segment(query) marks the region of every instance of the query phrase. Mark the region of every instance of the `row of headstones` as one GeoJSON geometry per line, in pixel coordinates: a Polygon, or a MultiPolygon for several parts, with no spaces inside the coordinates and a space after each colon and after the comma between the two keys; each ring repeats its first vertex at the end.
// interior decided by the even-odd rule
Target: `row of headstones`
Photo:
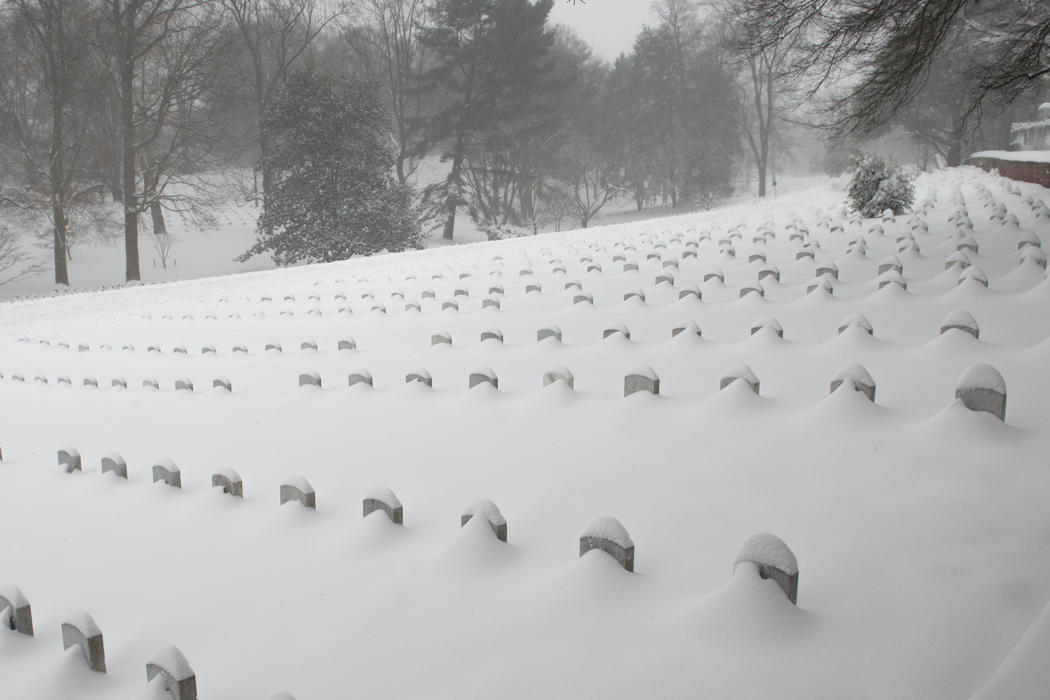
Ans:
{"type": "MultiPolygon", "coordinates": [[[[956,251],[945,260],[945,270],[959,264],[961,272],[956,284],[972,279],[985,286],[989,283],[985,273],[972,263],[967,253],[977,254],[978,246],[972,236],[965,236],[957,242],[956,251]]],[[[891,284],[907,289],[907,284],[902,275],[903,265],[897,256],[888,256],[879,263],[876,282],[878,290],[891,284]]],[[[780,270],[775,266],[765,264],[765,253],[752,253],[748,261],[764,263],[758,268],[756,281],[742,286],[739,291],[741,298],[754,292],[764,297],[765,291],[761,284],[764,279],[780,280],[780,270]]],[[[1047,262],[1037,235],[1027,232],[1018,243],[1018,249],[1023,250],[1018,265],[1024,265],[1028,260],[1045,269],[1047,262]]],[[[833,287],[829,280],[838,280],[838,267],[831,261],[818,264],[814,278],[806,284],[806,294],[819,290],[831,293],[833,287]]],[[[482,301],[481,308],[501,310],[502,286],[493,286],[482,301]]],[[[563,290],[577,289],[579,293],[573,296],[573,304],[594,302],[592,294],[582,291],[582,285],[577,281],[568,281],[563,284],[563,290]]],[[[456,289],[451,300],[442,301],[439,308],[443,311],[457,311],[461,308],[455,297],[469,296],[467,289],[456,289]]],[[[672,271],[668,269],[653,278],[654,287],[665,285],[676,286],[677,282],[672,271]]],[[[918,248],[913,239],[898,237],[899,253],[918,252],[918,248]]],[[[684,299],[691,296],[701,300],[703,294],[697,286],[690,286],[679,291],[678,299],[684,299]]],[[[635,299],[645,302],[645,293],[641,290],[630,290],[623,295],[624,302],[635,299]]],[[[716,278],[724,284],[725,276],[719,269],[703,274],[704,283],[716,278]]],[[[816,258],[812,247],[805,247],[796,254],[796,260],[816,258]]],[[[526,294],[541,293],[542,287],[539,283],[526,285],[526,294]]],[[[404,304],[405,311],[422,311],[421,303],[408,302],[404,304]]],[[[369,310],[383,314],[387,312],[385,304],[376,304],[369,310]]],[[[636,263],[624,263],[624,271],[638,270],[636,263]]],[[[423,290],[423,298],[435,296],[433,290],[423,290]]],[[[338,312],[352,314],[352,309],[345,307],[338,312]]],[[[286,309],[281,315],[294,316],[294,312],[286,309]]],[[[160,352],[159,347],[151,346],[149,351],[160,352]]],[[[173,351],[185,353],[185,348],[177,348],[173,351]]],[[[309,312],[321,315],[320,309],[309,312]]],[[[678,266],[664,263],[665,268],[678,266]]],[[[192,314],[182,318],[192,320],[192,314]]],[[[237,313],[230,318],[240,318],[237,313]]],[[[863,242],[855,244],[863,248],[863,242]]]]}
{"type": "MultiPolygon", "coordinates": [[[[337,350],[357,350],[356,342],[352,339],[344,339],[337,342],[337,350]]],[[[319,347],[316,341],[308,340],[300,343],[300,351],[317,351],[319,347]]],[[[264,344],[264,351],[283,352],[282,345],[276,341],[264,344]]],[[[213,345],[209,344],[201,347],[200,355],[218,354],[217,348],[213,345]]],[[[232,349],[233,353],[248,354],[248,349],[246,345],[235,345],[232,349]]],[[[172,350],[173,354],[188,355],[188,351],[185,346],[175,346],[172,350]]],[[[148,353],[162,354],[161,348],[155,345],[151,345],[146,348],[148,353]]],[[[122,351],[129,352],[136,352],[135,346],[131,344],[122,345],[122,351]]],[[[92,350],[88,344],[81,344],[77,346],[79,352],[86,352],[92,350]]],[[[59,348],[70,349],[69,343],[62,341],[57,344],[59,348]]],[[[97,349],[104,350],[113,350],[109,344],[100,344],[97,349]]],[[[40,339],[39,344],[49,346],[51,341],[40,339]]],[[[19,341],[26,343],[31,342],[26,337],[19,341]]]]}
{"type": "MultiPolygon", "coordinates": [[[[952,329],[963,330],[978,339],[980,326],[968,312],[959,310],[950,313],[941,324],[940,330],[942,334],[952,329]]],[[[842,333],[850,326],[857,325],[867,332],[873,334],[872,324],[861,313],[848,316],[839,326],[837,332],[842,333]]],[[[776,320],[770,317],[764,317],[751,326],[750,331],[752,336],[767,327],[783,338],[783,329],[776,320]]],[[[693,321],[677,323],[671,329],[671,338],[676,337],[684,332],[698,336],[702,333],[693,321]]],[[[630,341],[631,331],[621,323],[602,329],[602,340],[619,334],[630,341]]],[[[557,325],[551,325],[537,330],[537,341],[553,338],[562,341],[562,331],[557,325]]],[[[446,332],[431,334],[430,346],[452,345],[452,336],[446,332]]],[[[480,342],[492,340],[503,343],[503,333],[498,329],[488,329],[480,332],[480,342]]],[[[357,350],[357,342],[352,339],[337,340],[337,351],[357,350]]],[[[300,345],[301,351],[317,351],[319,346],[315,341],[303,341],[300,345]]],[[[264,351],[280,353],[283,349],[280,343],[272,342],[264,344],[264,351]]],[[[176,381],[176,389],[193,389],[191,381],[185,379],[176,381]]],[[[213,387],[231,388],[226,378],[213,379],[213,387]]],[[[247,346],[237,345],[233,347],[233,354],[248,354],[247,346]]],[[[207,345],[201,349],[202,355],[216,353],[215,346],[207,345]]],[[[143,381],[143,387],[159,388],[156,380],[148,379],[143,381]]],[[[122,378],[112,379],[112,386],[128,386],[122,378]]],[[[97,380],[88,377],[83,384],[98,386],[97,380]]],[[[59,383],[70,383],[68,377],[59,377],[59,383]]],[[[183,354],[186,350],[180,346],[175,349],[176,353],[183,354]]],[[[126,344],[124,350],[133,351],[134,347],[126,344]]],[[[25,379],[20,375],[13,375],[12,379],[25,379]]],[[[36,377],[46,383],[46,377],[36,377]]]]}
{"type": "MultiPolygon", "coordinates": [[[[197,700],[197,687],[195,673],[182,652],[173,645],[165,645],[154,652],[145,663],[147,683],[159,677],[163,688],[173,700],[197,700]]],[[[79,648],[89,669],[101,673],[107,672],[103,634],[99,626],[91,615],[84,611],[77,611],[63,619],[61,626],[63,649],[67,650],[75,646],[79,648]]],[[[31,605],[20,589],[13,584],[9,584],[0,590],[0,611],[8,608],[9,616],[5,622],[10,629],[29,636],[34,636],[31,605]]],[[[295,700],[290,694],[280,693],[273,696],[274,700],[295,700]]]]}
{"type": "MultiPolygon", "coordinates": [[[[973,316],[965,310],[957,310],[948,314],[940,324],[939,331],[942,335],[952,330],[960,330],[979,339],[980,331],[979,326],[973,316]]],[[[841,321],[837,329],[840,335],[855,326],[870,335],[874,335],[874,327],[864,314],[856,313],[848,316],[841,321]]],[[[767,316],[757,319],[751,326],[749,332],[752,336],[762,331],[769,331],[782,338],[784,337],[784,329],[774,317],[767,316]]],[[[702,331],[694,321],[683,321],[673,325],[670,332],[671,339],[683,334],[690,336],[702,336],[702,331]]],[[[631,332],[627,326],[620,322],[603,328],[601,335],[603,340],[613,337],[622,337],[627,340],[631,340],[631,332]]],[[[563,335],[559,325],[549,325],[538,329],[536,336],[536,342],[552,339],[562,343],[563,335]]],[[[502,343],[504,339],[502,331],[498,329],[488,329],[480,332],[479,342],[492,341],[502,343]]],[[[430,340],[431,346],[441,346],[454,344],[449,332],[432,333],[430,340]]]]}
{"type": "MultiPolygon", "coordinates": [[[[167,645],[155,651],[145,664],[147,683],[159,676],[163,687],[174,700],[196,700],[197,694],[195,674],[182,653],[174,645],[167,645]]],[[[107,673],[104,643],[102,631],[91,615],[84,611],[77,611],[63,619],[61,626],[63,649],[67,650],[75,646],[80,649],[89,669],[102,673],[107,673]]],[[[10,629],[25,635],[34,636],[31,604],[20,589],[12,583],[0,588],[0,612],[7,608],[8,618],[4,621],[10,629]]]]}
{"type": "MultiPolygon", "coordinates": [[[[983,362],[968,369],[957,383],[955,395],[970,410],[990,412],[1001,420],[1005,420],[1006,392],[1005,383],[998,371],[983,362]]],[[[829,382],[829,394],[844,386],[858,391],[874,402],[875,398],[875,383],[865,368],[858,364],[850,364],[838,371],[829,382]]],[[[624,397],[637,393],[660,394],[660,378],[651,367],[645,366],[627,373],[624,378],[624,397]]],[[[756,395],[760,393],[760,381],[750,367],[742,365],[721,376],[718,389],[723,390],[737,380],[743,381],[756,395]]],[[[468,390],[484,384],[499,389],[498,378],[490,368],[482,368],[468,375],[468,390]]],[[[574,377],[566,367],[557,367],[542,374],[542,387],[561,381],[570,388],[574,388],[574,377]]],[[[433,384],[432,377],[425,369],[406,373],[405,384],[420,383],[431,388],[433,384]]],[[[348,375],[348,386],[362,385],[373,386],[373,377],[366,369],[348,375]]],[[[299,386],[322,387],[322,381],[319,373],[309,372],[299,375],[299,386]]]]}
{"type": "MultiPolygon", "coordinates": [[[[654,259],[662,263],[663,267],[677,267],[677,262],[673,260],[661,260],[659,253],[653,252],[646,256],[646,261],[654,259]]],[[[976,253],[976,243],[971,236],[960,242],[960,250],[971,249],[976,253]]],[[[914,238],[909,235],[905,237],[898,237],[898,243],[902,244],[901,251],[909,249],[914,242],[914,238]]],[[[626,270],[637,269],[637,263],[627,261],[623,254],[614,256],[614,262],[618,260],[624,261],[626,270]]],[[[914,218],[908,223],[913,229],[926,228],[925,222],[914,218]]],[[[789,240],[804,240],[803,233],[794,225],[794,232],[789,236],[789,240]]],[[[771,230],[766,230],[754,240],[765,242],[772,234],[771,230]]],[[[882,234],[882,226],[877,224],[869,228],[869,233],[882,234]]],[[[757,253],[751,256],[750,261],[765,260],[765,253],[757,253]]],[[[456,289],[453,296],[469,296],[469,291],[465,289],[456,289]]],[[[812,250],[802,250],[797,257],[813,257],[812,250]]],[[[526,292],[541,291],[538,285],[526,286],[526,292]]],[[[582,263],[593,264],[593,257],[585,256],[580,259],[582,263]]],[[[423,298],[435,296],[433,290],[423,290],[423,298]]],[[[445,303],[444,308],[455,308],[459,306],[453,301],[445,303]]],[[[403,292],[392,292],[391,298],[404,298],[403,292]]],[[[375,299],[371,293],[363,293],[361,299],[375,299]]],[[[471,277],[469,272],[460,273],[460,279],[471,277]]],[[[294,301],[294,295],[285,295],[285,301],[294,301]]],[[[336,294],[335,299],[346,299],[346,294],[336,294]]],[[[315,294],[308,297],[319,302],[320,296],[315,294]]],[[[657,283],[665,281],[667,276],[657,277],[657,283]]],[[[741,236],[737,233],[728,238],[721,243],[729,243],[734,235],[741,236]]],[[[433,279],[441,279],[444,275],[434,274],[433,279]]],[[[776,274],[775,270],[766,271],[766,275],[776,274]]],[[[522,270],[521,275],[529,274],[531,270],[522,270]]],[[[686,251],[686,258],[690,252],[695,253],[695,242],[693,242],[694,251],[686,251]]],[[[270,301],[270,296],[263,296],[261,300],[270,301]]],[[[596,269],[592,267],[587,271],[600,271],[600,266],[596,269]]],[[[884,221],[892,220],[892,217],[884,217],[884,221]]],[[[559,261],[555,259],[550,262],[556,265],[559,261]]],[[[859,220],[851,220],[851,223],[859,223],[859,220]]],[[[490,287],[490,294],[496,293],[490,287]]],[[[555,271],[564,271],[559,267],[555,271]]],[[[378,307],[374,310],[386,310],[378,307]]]]}
{"type": "MultiPolygon", "coordinates": [[[[732,575],[752,576],[775,582],[792,605],[797,605],[799,577],[797,558],[787,545],[777,536],[762,533],[749,537],[738,550],[731,567],[732,575]]],[[[197,685],[195,673],[182,652],[173,645],[166,645],[157,650],[146,662],[147,683],[159,677],[164,688],[173,700],[197,700],[197,685]]],[[[579,538],[579,557],[593,550],[611,556],[625,571],[634,572],[635,545],[624,526],[615,518],[606,515],[590,523],[579,538]]],[[[103,636],[100,628],[88,612],[80,611],[65,618],[61,624],[63,648],[79,647],[89,668],[95,672],[107,673],[103,636]]],[[[0,589],[0,611],[9,610],[7,625],[11,630],[30,636],[34,635],[31,604],[17,586],[10,584],[0,589]]],[[[495,538],[507,542],[506,521],[495,504],[488,500],[477,503],[461,515],[461,528],[475,516],[486,518],[495,538]]],[[[273,696],[271,700],[295,700],[291,694],[283,692],[273,696]]],[[[397,525],[403,523],[380,505],[372,510],[384,510],[397,525]]]]}
{"type": "MultiPolygon", "coordinates": [[[[940,333],[944,334],[952,330],[959,330],[979,339],[980,329],[975,319],[967,311],[957,310],[945,317],[940,326],[940,333]]],[[[875,335],[873,326],[863,314],[853,314],[842,321],[838,328],[839,335],[854,326],[871,335],[875,335]]],[[[764,317],[757,320],[750,328],[750,334],[755,335],[762,331],[771,332],[779,337],[784,338],[784,329],[774,317],[764,317]]],[[[469,376],[468,389],[483,383],[488,383],[498,388],[498,380],[490,370],[482,370],[469,376]]],[[[699,337],[702,332],[695,322],[687,321],[674,325],[671,330],[671,338],[684,334],[699,337]]],[[[631,340],[631,332],[623,323],[605,328],[602,332],[602,339],[619,336],[631,340]]],[[[537,331],[537,342],[552,338],[559,342],[563,339],[561,329],[556,326],[547,326],[537,331]]],[[[317,372],[303,372],[299,378],[299,386],[321,386],[321,379],[317,372]]],[[[372,378],[369,372],[362,371],[349,374],[349,385],[361,383],[372,385],[372,378]]],[[[480,333],[481,342],[490,341],[503,342],[503,333],[496,328],[480,333]]],[[[452,345],[452,336],[446,332],[431,335],[431,346],[452,345]]],[[[406,383],[417,380],[432,386],[431,377],[424,371],[410,373],[406,378],[406,383]]],[[[175,390],[193,391],[194,387],[192,380],[183,378],[175,380],[175,390]]],[[[232,391],[232,384],[228,378],[221,377],[212,380],[212,387],[232,391]]],[[[356,342],[344,339],[337,344],[340,350],[356,349],[356,342]]],[[[144,388],[159,389],[159,383],[154,379],[147,378],[141,383],[144,388]]],[[[111,380],[111,387],[128,388],[124,378],[115,378],[111,380]]],[[[98,387],[97,379],[90,377],[83,379],[83,386],[98,387]]],[[[280,351],[280,344],[266,344],[266,350],[280,351]]],[[[57,381],[61,384],[71,384],[69,377],[61,376],[57,381]]],[[[24,377],[17,373],[10,376],[13,381],[24,381],[24,377]]],[[[47,384],[47,376],[37,375],[35,381],[47,384]]],[[[307,342],[302,344],[303,348],[317,349],[315,343],[307,342]]],[[[571,374],[561,375],[571,387],[572,383],[571,374]]],[[[547,378],[556,374],[547,372],[544,376],[544,385],[548,384],[547,378]]]]}
{"type": "MultiPolygon", "coordinates": [[[[176,391],[194,391],[194,385],[190,378],[180,378],[175,380],[174,387],[176,391]]],[[[212,388],[232,392],[232,383],[228,378],[220,377],[212,380],[212,388]]],[[[155,378],[142,379],[142,388],[160,390],[160,384],[155,378]]],[[[127,389],[128,385],[126,379],[119,377],[111,378],[110,387],[127,389]]],[[[85,377],[82,381],[82,386],[97,388],[100,382],[94,377],[85,377]]],[[[57,384],[73,384],[68,376],[59,376],[56,381],[57,384]]],[[[38,383],[47,384],[49,379],[44,375],[36,375],[33,380],[38,383]]],[[[10,376],[11,381],[21,382],[25,381],[24,375],[15,373],[10,376]]],[[[4,379],[4,375],[0,373],[0,379],[4,379]]]]}

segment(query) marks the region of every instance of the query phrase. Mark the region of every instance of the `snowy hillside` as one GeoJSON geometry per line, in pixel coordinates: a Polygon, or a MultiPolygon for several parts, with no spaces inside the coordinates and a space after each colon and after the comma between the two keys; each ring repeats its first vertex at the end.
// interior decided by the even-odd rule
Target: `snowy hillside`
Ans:
{"type": "Polygon", "coordinates": [[[306,267],[1,304],[0,350],[0,594],[20,608],[14,585],[31,606],[33,636],[0,629],[4,698],[160,698],[165,673],[146,683],[148,661],[195,681],[200,698],[269,698],[284,690],[300,700],[349,697],[814,698],[954,699],[1043,697],[1050,624],[1049,507],[1050,285],[1040,244],[1050,241],[1050,191],[967,168],[921,177],[915,214],[888,220],[850,220],[841,209],[842,192],[826,186],[700,215],[306,267]],[[90,670],[78,645],[63,651],[63,621],[103,635],[106,674],[90,670]],[[994,408],[1001,395],[1006,384],[1005,421],[956,399],[994,408]],[[797,607],[787,594],[797,562],[797,607]]]}

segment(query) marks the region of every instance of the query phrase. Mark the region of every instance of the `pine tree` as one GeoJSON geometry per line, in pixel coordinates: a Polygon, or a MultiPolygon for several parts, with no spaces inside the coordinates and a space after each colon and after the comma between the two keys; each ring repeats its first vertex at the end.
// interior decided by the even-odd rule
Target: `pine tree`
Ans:
{"type": "Polygon", "coordinates": [[[274,178],[271,201],[258,222],[259,241],[238,260],[269,251],[279,266],[301,262],[327,262],[384,251],[397,251],[422,246],[422,234],[413,190],[391,176],[395,157],[387,136],[388,121],[375,84],[357,79],[338,80],[307,70],[290,74],[265,113],[262,125],[270,147],[263,157],[274,178]]]}
{"type": "Polygon", "coordinates": [[[528,155],[537,141],[556,126],[555,92],[564,88],[548,78],[554,63],[550,52],[555,39],[546,22],[554,0],[435,0],[429,9],[427,26],[422,29],[419,41],[433,56],[434,66],[417,77],[417,90],[441,95],[445,105],[423,123],[423,149],[441,148],[442,159],[452,164],[446,180],[430,187],[424,195],[443,220],[445,238],[452,239],[457,205],[466,205],[473,218],[484,226],[499,226],[511,218],[515,210],[528,218],[536,177],[528,168],[528,155]]]}

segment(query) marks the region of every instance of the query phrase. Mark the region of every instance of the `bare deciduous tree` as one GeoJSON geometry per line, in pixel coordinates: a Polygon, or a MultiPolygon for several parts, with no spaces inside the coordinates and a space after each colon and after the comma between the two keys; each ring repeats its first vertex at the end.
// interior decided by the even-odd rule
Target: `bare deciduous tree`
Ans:
{"type": "Polygon", "coordinates": [[[358,60],[367,65],[371,74],[380,82],[390,109],[398,151],[395,166],[398,179],[403,184],[413,174],[420,161],[415,142],[418,123],[423,111],[423,100],[420,91],[413,89],[411,76],[422,72],[426,54],[418,39],[418,28],[424,12],[424,0],[363,0],[358,5],[356,18],[363,24],[348,29],[344,36],[358,60]]]}
{"type": "Polygon", "coordinates": [[[1050,4],[1039,0],[989,0],[981,3],[970,0],[885,0],[877,3],[858,0],[737,0],[746,11],[748,33],[760,48],[773,47],[794,36],[802,41],[793,70],[806,76],[810,98],[832,89],[830,106],[834,114],[827,124],[841,134],[867,132],[890,121],[900,109],[913,100],[928,78],[930,67],[963,25],[973,32],[973,40],[986,48],[971,55],[963,69],[976,78],[976,87],[969,99],[969,114],[979,108],[981,100],[993,93],[1008,100],[1050,73],[1050,4]]]}
{"type": "Polygon", "coordinates": [[[254,106],[256,117],[256,128],[261,165],[264,209],[272,191],[273,176],[260,157],[271,149],[266,136],[259,127],[276,91],[284,79],[303,57],[312,42],[339,16],[338,12],[318,10],[318,3],[313,0],[219,0],[231,17],[246,54],[246,65],[235,67],[241,74],[245,99],[254,106]]]}

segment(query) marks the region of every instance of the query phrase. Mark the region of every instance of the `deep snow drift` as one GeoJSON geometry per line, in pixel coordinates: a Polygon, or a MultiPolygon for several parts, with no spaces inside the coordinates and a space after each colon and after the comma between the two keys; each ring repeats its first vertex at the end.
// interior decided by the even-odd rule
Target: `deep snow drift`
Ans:
{"type": "Polygon", "coordinates": [[[1038,205],[1050,192],[968,168],[922,177],[915,215],[851,222],[840,209],[842,192],[829,187],[701,215],[346,262],[0,305],[0,448],[0,594],[15,584],[32,606],[34,637],[0,629],[5,698],[162,698],[161,676],[146,684],[146,663],[157,658],[192,668],[200,698],[266,698],[285,690],[300,699],[359,696],[466,697],[960,698],[1041,696],[1050,596],[1049,413],[1050,286],[1040,248],[1050,228],[1038,205]],[[960,376],[982,362],[999,371],[1007,390],[1005,423],[954,398],[960,376]],[[78,646],[62,651],[60,623],[84,610],[104,634],[107,674],[90,671],[78,646]],[[798,606],[752,565],[734,565],[740,546],[758,532],[782,538],[790,554],[757,539],[748,548],[798,572],[798,606]],[[580,535],[597,520],[596,534],[634,545],[632,574],[599,549],[578,557],[580,535]],[[642,389],[625,397],[625,376],[642,368],[637,381],[659,379],[659,396],[642,389]],[[77,450],[82,469],[58,465],[57,449],[77,450]],[[279,504],[282,483],[304,495],[279,504]],[[362,518],[365,497],[379,504],[362,518]],[[402,526],[387,514],[402,505],[402,526]]]}

